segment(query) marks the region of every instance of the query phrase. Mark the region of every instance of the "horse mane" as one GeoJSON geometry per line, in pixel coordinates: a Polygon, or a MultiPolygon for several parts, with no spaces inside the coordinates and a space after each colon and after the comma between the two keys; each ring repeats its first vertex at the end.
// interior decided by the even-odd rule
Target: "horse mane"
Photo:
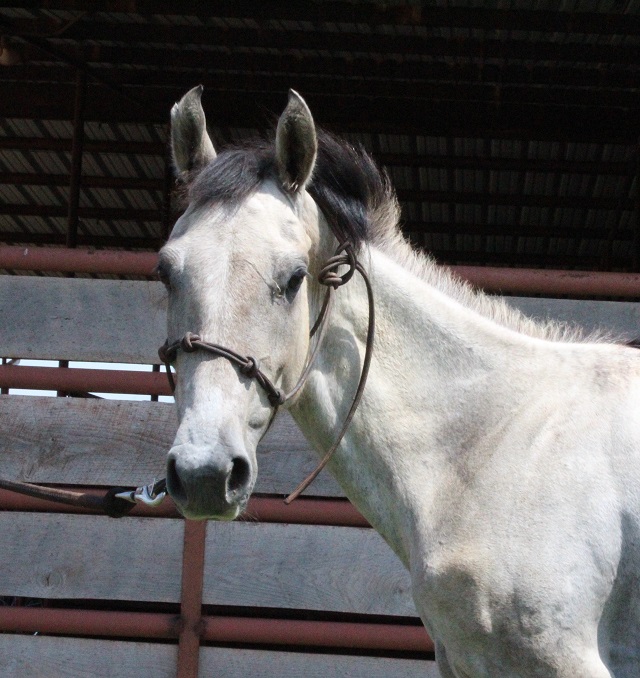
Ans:
{"type": "MultiPolygon", "coordinates": [[[[386,171],[378,166],[366,151],[322,130],[318,130],[318,155],[312,178],[306,188],[316,202],[332,230],[340,240],[348,240],[358,249],[372,245],[421,280],[437,289],[466,307],[503,326],[532,337],[553,341],[574,342],[614,342],[614,338],[604,333],[587,333],[580,327],[556,321],[534,320],[508,304],[502,297],[488,295],[458,277],[447,267],[439,264],[428,254],[414,248],[400,231],[400,209],[396,194],[386,171]]],[[[217,203],[237,206],[267,179],[276,179],[274,143],[272,139],[254,139],[244,144],[224,150],[188,183],[187,200],[197,205],[217,203]]]]}

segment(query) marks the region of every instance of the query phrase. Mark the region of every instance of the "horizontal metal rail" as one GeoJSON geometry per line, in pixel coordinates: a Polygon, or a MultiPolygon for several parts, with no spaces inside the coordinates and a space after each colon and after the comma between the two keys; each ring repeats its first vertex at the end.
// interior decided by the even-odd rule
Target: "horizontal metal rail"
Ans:
{"type": "MultiPolygon", "coordinates": [[[[320,499],[309,497],[301,497],[287,506],[281,497],[254,496],[250,499],[247,507],[241,518],[251,522],[259,522],[358,527],[369,527],[369,523],[348,500],[339,498],[331,499],[320,499]]],[[[66,505],[27,496],[2,489],[0,493],[0,510],[49,512],[81,514],[96,514],[90,509],[66,505]]],[[[181,518],[172,500],[168,496],[162,504],[154,507],[137,504],[128,515],[144,517],[181,518]]],[[[72,486],[65,486],[65,489],[101,497],[105,495],[105,490],[90,487],[72,486]]]]}
{"type": "MultiPolygon", "coordinates": [[[[202,616],[200,639],[205,642],[295,646],[309,646],[358,650],[424,652],[433,652],[433,644],[423,627],[382,623],[296,620],[249,617],[215,616],[202,616]]],[[[55,634],[78,636],[116,637],[141,639],[146,638],[174,640],[178,638],[182,619],[176,614],[70,609],[16,607],[0,607],[0,632],[55,634]]]]}
{"type": "MultiPolygon", "coordinates": [[[[632,273],[548,270],[544,269],[484,267],[472,266],[452,266],[452,270],[472,284],[489,292],[519,294],[538,294],[584,296],[640,297],[640,273],[632,273]]],[[[141,276],[151,276],[157,260],[157,254],[150,252],[133,252],[97,250],[6,246],[0,248],[0,269],[107,274],[141,276]]]]}
{"type": "Polygon", "coordinates": [[[151,276],[157,261],[157,254],[152,252],[136,252],[104,250],[7,246],[0,248],[0,269],[39,271],[89,273],[120,275],[151,276]]]}
{"type": "Polygon", "coordinates": [[[151,372],[73,368],[60,368],[0,365],[0,388],[14,388],[40,390],[52,390],[76,393],[94,392],[145,395],[173,395],[165,373],[159,372],[151,372]]]}
{"type": "Polygon", "coordinates": [[[452,270],[476,287],[495,293],[583,296],[608,296],[634,298],[640,296],[640,274],[635,273],[550,270],[544,269],[453,266],[452,270]]]}

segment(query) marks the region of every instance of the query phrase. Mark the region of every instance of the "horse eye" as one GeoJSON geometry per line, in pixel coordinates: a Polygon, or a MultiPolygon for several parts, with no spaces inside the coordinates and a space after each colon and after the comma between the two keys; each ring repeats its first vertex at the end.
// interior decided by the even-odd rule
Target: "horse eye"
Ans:
{"type": "Polygon", "coordinates": [[[301,286],[303,281],[307,275],[307,270],[304,268],[298,268],[293,274],[289,280],[285,293],[288,301],[292,302],[301,286]]]}

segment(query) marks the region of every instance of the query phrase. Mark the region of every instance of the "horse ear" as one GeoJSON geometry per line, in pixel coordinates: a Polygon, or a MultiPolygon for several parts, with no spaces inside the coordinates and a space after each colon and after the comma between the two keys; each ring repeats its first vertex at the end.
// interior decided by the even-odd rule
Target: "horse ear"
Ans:
{"type": "Polygon", "coordinates": [[[296,91],[290,90],[287,105],[278,122],[276,133],[276,163],[278,175],[286,192],[294,193],[300,191],[309,179],[313,170],[317,153],[317,139],[314,122],[310,111],[306,103],[296,91]]]}
{"type": "Polygon", "coordinates": [[[201,103],[201,98],[203,86],[199,85],[185,94],[180,101],[173,106],[171,112],[171,144],[174,163],[177,171],[182,174],[200,170],[216,157],[216,153],[206,129],[206,119],[201,103]]]}

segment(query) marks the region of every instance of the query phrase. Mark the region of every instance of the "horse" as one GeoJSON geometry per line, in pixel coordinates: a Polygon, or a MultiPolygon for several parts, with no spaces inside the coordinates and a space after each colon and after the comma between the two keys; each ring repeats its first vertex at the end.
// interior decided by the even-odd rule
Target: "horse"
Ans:
{"type": "Polygon", "coordinates": [[[557,324],[532,322],[500,299],[475,290],[409,244],[400,232],[398,203],[389,178],[364,150],[317,128],[303,97],[292,91],[272,135],[217,152],[207,132],[199,86],[186,94],[171,110],[171,144],[176,171],[184,186],[186,209],[159,255],[158,274],[168,289],[168,334],[177,373],[176,398],[179,426],[167,460],[167,487],[180,511],[188,518],[232,520],[243,511],[257,478],[256,448],[279,406],[286,407],[320,456],[333,444],[343,421],[351,420],[327,466],[349,498],[409,569],[415,606],[434,643],[437,665],[443,678],[638,678],[640,671],[640,362],[637,351],[603,336],[587,336],[557,324]],[[368,378],[356,411],[352,404],[367,360],[368,378]],[[327,260],[334,279],[331,309],[326,311],[327,260]],[[371,348],[370,296],[376,312],[375,337],[371,348]],[[309,332],[320,315],[323,332],[309,332]]]}

